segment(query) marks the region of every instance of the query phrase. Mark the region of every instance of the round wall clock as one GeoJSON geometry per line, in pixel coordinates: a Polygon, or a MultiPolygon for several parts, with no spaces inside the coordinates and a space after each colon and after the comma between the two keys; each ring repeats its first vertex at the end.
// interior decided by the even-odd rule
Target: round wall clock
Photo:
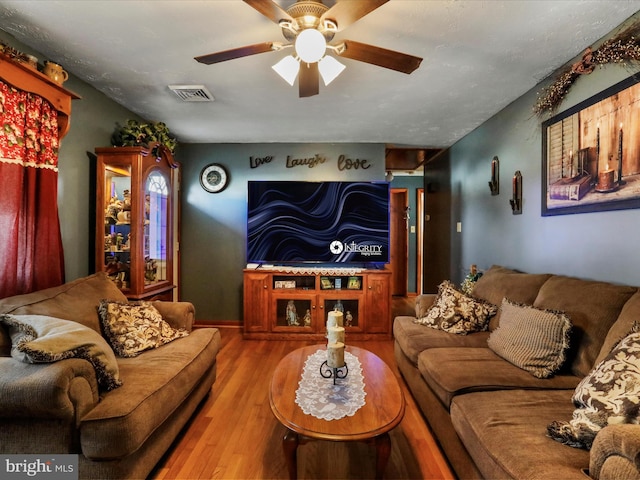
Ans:
{"type": "Polygon", "coordinates": [[[210,164],[204,167],[200,175],[200,182],[204,190],[210,193],[218,193],[225,189],[229,180],[229,176],[226,168],[219,164],[210,164]]]}

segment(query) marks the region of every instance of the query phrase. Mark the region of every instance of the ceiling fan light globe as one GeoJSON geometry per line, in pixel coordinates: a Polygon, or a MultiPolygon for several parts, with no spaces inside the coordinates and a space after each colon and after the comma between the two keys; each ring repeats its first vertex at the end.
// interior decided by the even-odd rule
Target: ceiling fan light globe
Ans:
{"type": "Polygon", "coordinates": [[[292,55],[288,55],[271,67],[279,75],[288,83],[293,86],[299,71],[299,63],[292,55]]]}
{"type": "Polygon", "coordinates": [[[326,40],[322,33],[315,29],[311,28],[304,30],[298,34],[295,43],[295,49],[298,56],[301,60],[307,63],[314,63],[319,61],[324,55],[326,51],[326,40]]]}
{"type": "Polygon", "coordinates": [[[346,67],[335,58],[327,55],[320,60],[318,64],[319,72],[324,82],[325,86],[329,85],[332,81],[340,75],[340,74],[346,67]]]}

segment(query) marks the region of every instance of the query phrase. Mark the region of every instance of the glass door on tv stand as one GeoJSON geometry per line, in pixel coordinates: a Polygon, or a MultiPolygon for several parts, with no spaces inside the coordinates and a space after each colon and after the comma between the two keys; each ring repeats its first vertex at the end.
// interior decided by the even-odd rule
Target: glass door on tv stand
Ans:
{"type": "Polygon", "coordinates": [[[316,304],[317,298],[314,294],[303,295],[292,292],[288,294],[283,292],[272,295],[273,308],[272,315],[273,322],[272,327],[272,331],[287,332],[304,332],[309,333],[315,331],[318,321],[316,317],[316,304]]]}
{"type": "Polygon", "coordinates": [[[325,298],[323,301],[323,309],[326,313],[327,317],[329,311],[339,311],[343,313],[343,325],[346,331],[361,331],[362,329],[360,314],[360,299],[340,296],[335,298],[325,298]]]}

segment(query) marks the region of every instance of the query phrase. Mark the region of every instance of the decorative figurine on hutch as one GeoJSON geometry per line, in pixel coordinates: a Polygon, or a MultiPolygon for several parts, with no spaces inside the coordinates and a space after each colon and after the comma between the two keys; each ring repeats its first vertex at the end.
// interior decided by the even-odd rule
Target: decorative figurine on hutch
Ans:
{"type": "Polygon", "coordinates": [[[149,256],[145,256],[145,280],[152,282],[156,281],[157,275],[157,263],[155,259],[151,259],[149,256]]]}
{"type": "Polygon", "coordinates": [[[286,311],[286,317],[288,326],[299,326],[297,311],[293,300],[289,300],[287,304],[286,311]]]}
{"type": "Polygon", "coordinates": [[[126,189],[125,189],[123,193],[123,196],[122,209],[126,211],[130,211],[131,209],[131,195],[130,190],[126,189]]]}
{"type": "Polygon", "coordinates": [[[351,327],[353,322],[353,316],[350,311],[347,311],[345,317],[345,326],[347,327],[351,327]]]}
{"type": "Polygon", "coordinates": [[[105,215],[105,224],[110,224],[112,225],[117,223],[118,219],[118,214],[122,209],[122,204],[117,196],[113,196],[110,200],[110,202],[106,208],[105,215]]]}
{"type": "Polygon", "coordinates": [[[348,374],[348,367],[344,360],[345,352],[345,330],[343,324],[343,313],[337,310],[329,312],[327,322],[327,360],[322,363],[320,367],[320,373],[323,378],[333,378],[333,384],[336,385],[336,380],[345,378],[348,374]]]}

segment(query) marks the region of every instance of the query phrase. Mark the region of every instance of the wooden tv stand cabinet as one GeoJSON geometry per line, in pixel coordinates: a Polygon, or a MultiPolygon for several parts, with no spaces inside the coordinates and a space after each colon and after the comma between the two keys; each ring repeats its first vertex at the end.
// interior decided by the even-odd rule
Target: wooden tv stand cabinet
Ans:
{"type": "Polygon", "coordinates": [[[244,339],[304,339],[324,341],[327,315],[329,311],[336,309],[343,310],[347,341],[391,338],[391,271],[387,269],[360,269],[309,267],[271,267],[265,268],[244,269],[244,339]]]}

